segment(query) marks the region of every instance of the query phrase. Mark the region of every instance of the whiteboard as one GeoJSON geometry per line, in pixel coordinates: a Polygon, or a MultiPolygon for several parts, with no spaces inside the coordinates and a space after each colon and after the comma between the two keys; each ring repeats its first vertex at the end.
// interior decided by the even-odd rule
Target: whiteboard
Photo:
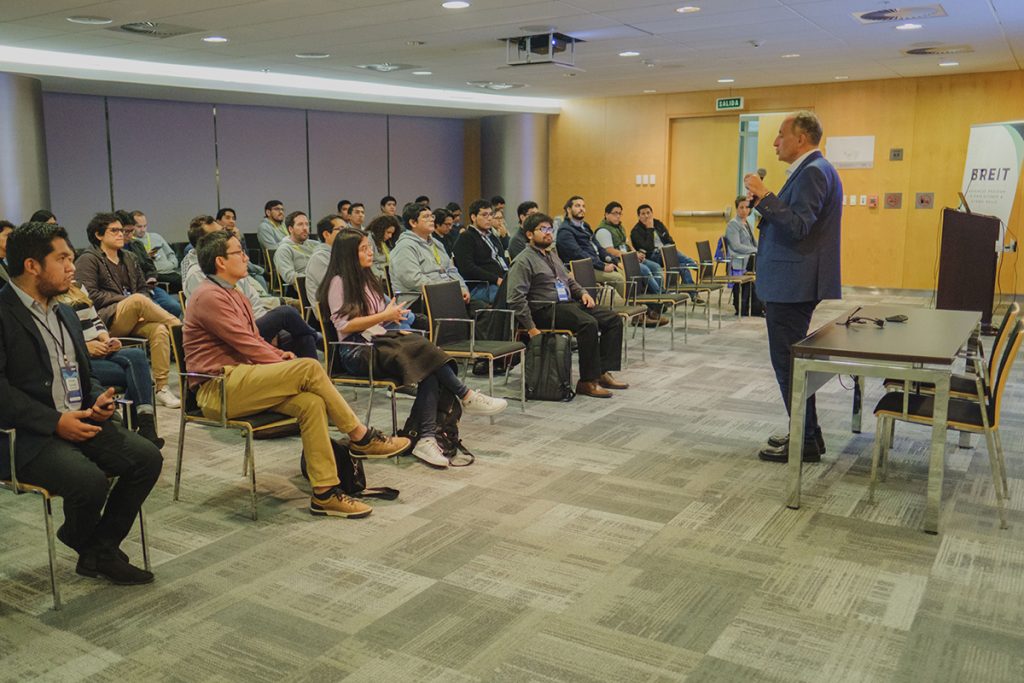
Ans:
{"type": "Polygon", "coordinates": [[[834,137],[826,138],[826,158],[837,168],[873,168],[875,139],[873,136],[856,136],[834,137]]]}

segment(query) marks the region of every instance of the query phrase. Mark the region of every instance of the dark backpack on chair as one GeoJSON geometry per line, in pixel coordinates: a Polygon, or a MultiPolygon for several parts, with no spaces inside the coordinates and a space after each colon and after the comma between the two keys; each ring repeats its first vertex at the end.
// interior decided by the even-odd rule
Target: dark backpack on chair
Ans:
{"type": "Polygon", "coordinates": [[[571,368],[572,358],[570,337],[564,334],[547,332],[531,338],[526,349],[525,359],[526,395],[528,400],[571,401],[576,393],[571,382],[571,368]]]}

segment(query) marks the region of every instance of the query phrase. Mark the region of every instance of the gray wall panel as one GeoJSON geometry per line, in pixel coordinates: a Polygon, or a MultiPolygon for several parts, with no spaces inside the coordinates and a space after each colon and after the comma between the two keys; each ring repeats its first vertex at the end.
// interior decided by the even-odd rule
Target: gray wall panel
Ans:
{"type": "MultiPolygon", "coordinates": [[[[43,103],[51,202],[50,208],[67,230],[76,248],[86,246],[85,229],[94,212],[110,210],[110,190],[104,108],[104,101],[102,97],[55,93],[43,93],[43,103]]],[[[27,220],[27,216],[6,217],[15,222],[27,220]]]]}
{"type": "Polygon", "coordinates": [[[284,203],[286,212],[297,210],[308,211],[306,136],[305,112],[301,110],[230,105],[217,105],[217,131],[221,206],[230,206],[238,211],[238,225],[243,232],[255,232],[264,215],[263,208],[266,201],[276,199],[284,203]]]}
{"type": "Polygon", "coordinates": [[[344,198],[366,204],[368,218],[376,215],[379,199],[387,194],[387,122],[385,116],[313,111],[309,111],[310,187],[313,221],[336,210],[337,201],[344,198]]]}
{"type": "Polygon", "coordinates": [[[390,160],[391,194],[399,200],[399,212],[403,204],[412,200],[421,193],[431,198],[432,207],[440,207],[451,201],[462,203],[464,182],[463,158],[464,142],[464,124],[462,120],[419,117],[390,116],[390,160]]]}
{"type": "Polygon", "coordinates": [[[108,103],[115,208],[128,210],[139,209],[146,213],[150,228],[170,241],[186,240],[188,222],[194,215],[216,211],[215,165],[212,108],[209,104],[109,98],[108,103]]]}

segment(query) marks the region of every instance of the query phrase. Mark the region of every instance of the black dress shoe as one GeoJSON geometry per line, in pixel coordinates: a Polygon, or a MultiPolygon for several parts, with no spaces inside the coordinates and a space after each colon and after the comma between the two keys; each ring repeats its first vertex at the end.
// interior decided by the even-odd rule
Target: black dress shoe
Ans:
{"type": "MultiPolygon", "coordinates": [[[[64,525],[61,525],[56,532],[57,539],[70,548],[81,554],[80,550],[69,543],[65,536],[64,525]]],[[[125,562],[129,562],[129,557],[119,547],[114,551],[118,557],[125,562]]]]}
{"type": "Polygon", "coordinates": [[[154,579],[154,575],[148,571],[134,566],[116,555],[109,557],[98,557],[94,554],[85,554],[80,556],[76,568],[77,574],[93,578],[104,578],[116,585],[138,585],[151,583],[154,579]]]}
{"type": "MultiPolygon", "coordinates": [[[[776,448],[788,445],[789,441],[789,433],[773,435],[768,438],[767,442],[769,446],[776,448]]],[[[822,454],[826,453],[825,443],[821,432],[820,430],[815,433],[815,439],[819,452],[822,454]]]]}
{"type": "MultiPolygon", "coordinates": [[[[787,463],[789,458],[788,447],[788,442],[786,445],[775,447],[770,446],[763,449],[759,452],[759,459],[770,462],[787,463]]],[[[805,442],[803,447],[802,462],[816,463],[821,461],[821,452],[816,442],[805,442]]]]}

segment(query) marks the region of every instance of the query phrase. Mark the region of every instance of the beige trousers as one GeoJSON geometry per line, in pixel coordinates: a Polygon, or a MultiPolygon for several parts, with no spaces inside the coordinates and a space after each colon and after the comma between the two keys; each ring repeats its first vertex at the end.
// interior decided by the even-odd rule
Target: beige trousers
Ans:
{"type": "Polygon", "coordinates": [[[146,295],[137,293],[118,302],[112,323],[109,327],[109,333],[114,337],[129,336],[141,337],[148,340],[155,387],[158,392],[168,385],[170,359],[170,335],[168,327],[182,324],[180,320],[163,309],[146,295]]]}
{"type": "Polygon", "coordinates": [[[595,270],[595,274],[598,284],[608,284],[615,288],[618,295],[623,298],[626,296],[625,279],[624,275],[620,270],[615,270],[608,272],[595,270]]]}
{"type": "MultiPolygon", "coordinates": [[[[353,432],[361,423],[328,377],[320,362],[309,357],[271,364],[225,366],[225,389],[228,401],[227,414],[228,419],[269,411],[279,412],[297,418],[311,485],[315,487],[336,486],[339,482],[333,450],[328,431],[328,419],[343,433],[353,432]]],[[[211,420],[220,417],[220,395],[217,382],[209,381],[202,385],[197,393],[197,400],[205,416],[211,420]]]]}

